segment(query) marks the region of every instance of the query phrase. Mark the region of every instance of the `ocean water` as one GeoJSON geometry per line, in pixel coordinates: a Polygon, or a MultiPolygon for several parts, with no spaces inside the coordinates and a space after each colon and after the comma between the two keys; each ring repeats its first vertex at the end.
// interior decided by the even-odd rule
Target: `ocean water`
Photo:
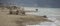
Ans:
{"type": "Polygon", "coordinates": [[[27,12],[26,14],[36,15],[41,16],[47,15],[46,16],[49,18],[47,19],[54,21],[52,22],[44,22],[34,25],[26,25],[29,26],[60,26],[60,9],[58,8],[43,8],[31,7],[24,7],[26,11],[27,10],[30,11],[28,10],[33,11],[31,10],[35,11],[35,9],[38,9],[38,12],[27,12]]]}

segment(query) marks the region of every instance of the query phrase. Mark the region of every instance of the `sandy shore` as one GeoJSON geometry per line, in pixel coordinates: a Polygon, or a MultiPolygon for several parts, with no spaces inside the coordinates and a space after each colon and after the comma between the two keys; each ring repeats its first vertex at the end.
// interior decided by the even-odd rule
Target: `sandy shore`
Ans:
{"type": "Polygon", "coordinates": [[[46,18],[47,19],[43,18],[45,17],[39,16],[27,15],[22,16],[24,15],[9,15],[8,12],[1,12],[0,10],[0,26],[25,26],[26,24],[30,24],[31,25],[36,24],[40,22],[43,22],[49,20],[46,18]]]}

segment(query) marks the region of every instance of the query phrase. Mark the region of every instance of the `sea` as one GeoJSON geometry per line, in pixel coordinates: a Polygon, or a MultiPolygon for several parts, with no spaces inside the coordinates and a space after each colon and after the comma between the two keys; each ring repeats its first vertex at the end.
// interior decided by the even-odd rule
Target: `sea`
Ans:
{"type": "Polygon", "coordinates": [[[39,23],[35,25],[25,25],[28,26],[60,26],[60,8],[47,8],[35,7],[24,7],[25,10],[30,11],[37,11],[35,12],[27,12],[26,14],[36,15],[39,16],[43,16],[45,15],[49,18],[47,19],[54,21],[52,22],[45,22],[39,23]],[[38,11],[35,10],[38,9],[38,11]]]}

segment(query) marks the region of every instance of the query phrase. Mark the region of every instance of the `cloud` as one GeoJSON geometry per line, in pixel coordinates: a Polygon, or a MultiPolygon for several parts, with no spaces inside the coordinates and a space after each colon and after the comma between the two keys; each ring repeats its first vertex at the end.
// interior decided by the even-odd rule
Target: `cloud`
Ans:
{"type": "Polygon", "coordinates": [[[13,4],[19,5],[18,6],[22,5],[23,6],[31,6],[42,7],[53,7],[58,8],[56,7],[60,8],[60,0],[1,0],[2,3],[6,4],[10,4],[11,2],[11,6],[13,4]]]}

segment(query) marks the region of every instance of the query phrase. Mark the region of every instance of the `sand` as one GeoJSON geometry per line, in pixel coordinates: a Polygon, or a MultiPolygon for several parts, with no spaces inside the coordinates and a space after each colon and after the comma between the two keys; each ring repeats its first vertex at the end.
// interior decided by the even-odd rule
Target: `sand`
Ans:
{"type": "Polygon", "coordinates": [[[0,9],[0,26],[26,26],[28,24],[32,25],[35,24],[42,22],[49,20],[48,19],[41,16],[29,15],[13,15],[7,14],[10,12],[6,11],[3,11],[3,13],[0,9]]]}

